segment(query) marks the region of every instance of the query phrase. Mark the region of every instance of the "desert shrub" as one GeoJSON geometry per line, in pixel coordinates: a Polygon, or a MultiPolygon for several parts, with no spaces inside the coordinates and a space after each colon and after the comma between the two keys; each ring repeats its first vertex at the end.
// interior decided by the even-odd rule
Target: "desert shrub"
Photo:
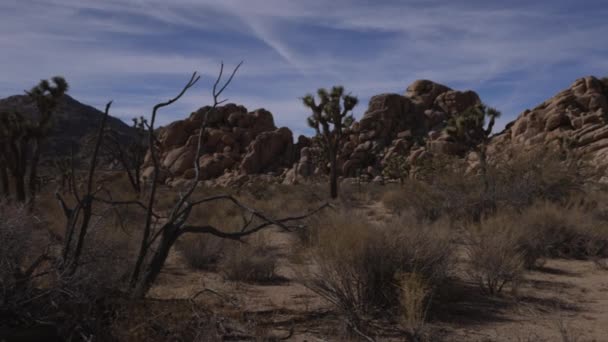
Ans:
{"type": "Polygon", "coordinates": [[[564,155],[554,150],[542,148],[514,154],[507,154],[504,160],[497,160],[489,170],[489,175],[492,185],[491,189],[499,207],[507,207],[520,210],[530,206],[535,202],[545,201],[565,204],[571,196],[581,191],[582,173],[585,169],[585,165],[578,165],[566,160],[564,155]]]}
{"type": "Polygon", "coordinates": [[[515,290],[524,272],[524,257],[518,247],[518,236],[511,230],[511,226],[505,226],[503,221],[492,218],[480,223],[476,232],[473,232],[467,248],[468,255],[470,263],[469,274],[473,281],[477,282],[483,292],[493,295],[500,293],[505,285],[509,284],[515,290]]]}
{"type": "Polygon", "coordinates": [[[572,195],[581,191],[581,167],[568,162],[557,152],[542,149],[508,155],[503,159],[488,163],[484,174],[460,160],[443,156],[434,157],[417,166],[415,176],[405,181],[402,189],[392,189],[386,192],[382,199],[387,208],[398,213],[404,210],[412,210],[420,220],[435,220],[444,215],[454,221],[478,222],[483,218],[493,215],[498,208],[508,208],[521,211],[540,200],[565,204],[572,195]]]}
{"type": "Polygon", "coordinates": [[[602,257],[608,256],[608,226],[605,222],[596,218],[592,212],[588,212],[577,206],[566,207],[551,203],[543,202],[532,206],[521,213],[514,221],[514,229],[518,232],[519,247],[525,258],[527,268],[531,268],[537,265],[539,260],[544,257],[553,257],[576,258],[580,259],[602,257]]]}
{"type": "Polygon", "coordinates": [[[0,239],[3,245],[0,249],[0,302],[6,304],[10,300],[14,300],[19,282],[19,277],[26,262],[30,256],[31,250],[32,228],[35,223],[28,214],[24,206],[12,206],[4,204],[0,204],[0,239]]]}
{"type": "Polygon", "coordinates": [[[219,261],[226,242],[222,239],[208,235],[191,235],[182,237],[178,242],[177,247],[178,249],[184,257],[189,266],[195,269],[208,270],[213,268],[217,263],[219,261]]]}
{"type": "Polygon", "coordinates": [[[221,264],[221,270],[226,279],[236,281],[264,283],[273,281],[277,279],[276,270],[276,258],[269,252],[267,247],[263,245],[252,246],[244,244],[239,244],[228,249],[221,264]]]}
{"type": "Polygon", "coordinates": [[[117,257],[115,252],[121,244],[120,242],[111,243],[109,238],[94,234],[84,253],[78,269],[74,272],[64,269],[56,254],[60,248],[44,228],[44,218],[37,218],[22,207],[8,206],[0,206],[0,239],[4,245],[0,252],[0,314],[3,318],[0,322],[0,330],[9,335],[8,339],[28,331],[33,339],[56,339],[67,340],[88,338],[94,336],[103,340],[106,334],[103,326],[107,312],[104,306],[110,292],[117,288],[121,270],[119,266],[125,264],[124,259],[120,258],[112,259],[111,256],[117,257]]]}
{"type": "Polygon", "coordinates": [[[314,228],[316,241],[311,244],[310,255],[313,263],[307,272],[302,275],[304,284],[333,304],[354,324],[358,324],[363,317],[378,314],[385,310],[397,308],[400,298],[400,291],[396,277],[401,274],[414,273],[419,274],[428,284],[431,289],[445,278],[449,265],[451,252],[446,232],[438,225],[416,226],[410,218],[401,217],[380,225],[373,225],[362,215],[350,212],[335,212],[318,221],[319,226],[314,228]]]}

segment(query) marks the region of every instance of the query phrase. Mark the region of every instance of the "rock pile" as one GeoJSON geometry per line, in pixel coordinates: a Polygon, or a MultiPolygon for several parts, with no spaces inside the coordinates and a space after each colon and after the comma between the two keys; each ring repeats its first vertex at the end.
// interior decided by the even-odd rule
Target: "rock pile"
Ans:
{"type": "MultiPolygon", "coordinates": [[[[287,127],[276,128],[272,114],[264,109],[259,109],[249,113],[245,107],[234,104],[227,104],[209,112],[209,107],[201,108],[184,120],[175,121],[160,131],[158,147],[162,169],[162,181],[170,183],[180,179],[192,180],[195,176],[194,162],[201,124],[207,118],[207,124],[204,129],[201,147],[201,156],[198,161],[200,168],[200,179],[205,180],[217,178],[227,173],[253,174],[273,172],[281,174],[291,166],[297,155],[292,133],[287,127]]],[[[149,178],[153,169],[149,153],[144,164],[143,178],[149,178]]]]}

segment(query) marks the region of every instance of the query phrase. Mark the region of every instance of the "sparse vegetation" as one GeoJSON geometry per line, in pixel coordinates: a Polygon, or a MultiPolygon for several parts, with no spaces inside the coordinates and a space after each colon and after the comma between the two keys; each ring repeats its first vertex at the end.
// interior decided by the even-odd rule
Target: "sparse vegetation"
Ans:
{"type": "Polygon", "coordinates": [[[408,273],[416,273],[432,288],[441,283],[445,278],[450,267],[451,250],[442,225],[428,225],[421,229],[409,219],[404,217],[393,220],[381,225],[374,225],[360,215],[355,216],[351,213],[340,212],[329,215],[315,228],[317,240],[312,244],[310,256],[314,262],[309,273],[304,275],[304,281],[307,286],[336,306],[353,326],[361,328],[365,319],[378,315],[397,308],[403,294],[396,283],[398,275],[408,273]]]}
{"type": "Polygon", "coordinates": [[[267,245],[258,239],[253,245],[247,244],[234,244],[229,247],[225,254],[221,269],[226,279],[234,281],[268,283],[275,281],[277,278],[276,270],[277,266],[275,256],[272,255],[267,245]]]}
{"type": "MultiPolygon", "coordinates": [[[[323,205],[321,176],[293,186],[281,182],[290,170],[284,164],[274,173],[249,180],[225,187],[199,181],[204,150],[208,117],[219,119],[221,96],[239,67],[221,85],[223,66],[212,91],[213,102],[191,126],[187,145],[196,149],[191,159],[193,175],[173,186],[162,178],[165,166],[161,160],[168,153],[160,147],[156,122],[159,111],[177,101],[199,81],[196,72],[176,97],[154,106],[151,117],[134,121],[137,141],[128,146],[106,125],[112,103],[107,105],[86,161],[63,155],[36,166],[54,108],[68,86],[56,78],[54,87],[43,81],[30,93],[43,117],[39,122],[29,122],[16,112],[0,116],[0,239],[5,247],[0,250],[0,340],[31,330],[35,339],[55,337],[66,340],[288,340],[296,335],[346,340],[433,340],[435,330],[448,335],[469,319],[482,330],[486,321],[507,322],[516,314],[526,318],[543,316],[540,325],[546,326],[558,310],[581,310],[595,303],[577,297],[601,296],[605,289],[588,287],[581,278],[601,278],[608,261],[608,221],[605,187],[587,176],[587,161],[574,155],[576,144],[567,137],[557,137],[540,149],[491,151],[490,134],[498,112],[480,104],[446,119],[448,140],[466,145],[465,155],[428,155],[410,166],[405,155],[384,156],[381,152],[352,167],[366,174],[359,179],[338,179],[340,147],[349,140],[356,150],[358,140],[375,132],[350,126],[357,99],[345,93],[342,87],[319,91],[319,105],[311,94],[302,100],[313,113],[308,121],[318,134],[313,140],[302,139],[297,143],[325,153],[321,168],[330,164],[330,195],[336,197],[340,180],[340,199],[323,205]],[[33,191],[31,178],[55,174],[55,185],[33,191]],[[99,166],[104,155],[121,165],[121,171],[107,171],[99,166]],[[142,182],[141,170],[146,153],[153,171],[147,184],[142,182]],[[335,333],[338,319],[347,327],[345,334],[335,333]],[[368,181],[381,174],[391,182],[368,181]],[[13,164],[14,158],[28,160],[24,165],[13,164]],[[22,179],[16,179],[16,170],[24,170],[22,179]]],[[[578,332],[561,323],[556,328],[527,334],[540,341],[548,334],[566,341],[578,340],[578,332]]],[[[231,159],[232,147],[247,148],[229,137],[236,131],[215,127],[217,140],[227,141],[216,154],[231,159]]],[[[238,113],[231,117],[245,126],[249,113],[238,113]]],[[[284,158],[290,162],[297,151],[286,149],[284,158]]],[[[416,136],[416,148],[424,149],[424,139],[416,136]]],[[[412,137],[399,126],[394,133],[412,137]]]]}

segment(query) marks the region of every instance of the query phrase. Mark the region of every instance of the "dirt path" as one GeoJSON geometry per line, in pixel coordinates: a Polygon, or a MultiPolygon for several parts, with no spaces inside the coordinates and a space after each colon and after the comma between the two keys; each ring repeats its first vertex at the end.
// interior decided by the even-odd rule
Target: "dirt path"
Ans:
{"type": "MultiPolygon", "coordinates": [[[[608,341],[608,271],[599,269],[593,262],[568,260],[549,260],[541,270],[528,272],[517,294],[508,294],[501,298],[490,298],[481,294],[476,285],[471,283],[462,275],[456,276],[450,289],[430,318],[428,328],[442,341],[561,341],[560,328],[582,341],[608,341]]],[[[297,270],[307,261],[294,259],[297,244],[295,235],[272,228],[265,237],[278,264],[277,273],[282,280],[272,284],[260,285],[238,283],[224,280],[220,274],[191,269],[177,250],[172,251],[158,282],[150,292],[150,296],[156,298],[188,298],[206,288],[220,293],[224,300],[213,294],[202,300],[207,306],[211,301],[221,310],[240,315],[240,319],[258,322],[270,332],[283,335],[294,326],[296,332],[290,341],[316,341],[334,331],[339,321],[329,305],[317,295],[297,282],[297,270]]],[[[390,217],[390,213],[379,203],[360,207],[371,220],[380,221],[390,217]]]]}

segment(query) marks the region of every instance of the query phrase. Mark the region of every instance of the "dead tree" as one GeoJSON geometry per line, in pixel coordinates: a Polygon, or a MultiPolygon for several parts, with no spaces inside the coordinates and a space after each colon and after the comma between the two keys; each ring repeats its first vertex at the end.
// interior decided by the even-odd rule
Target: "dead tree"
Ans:
{"type": "MultiPolygon", "coordinates": [[[[153,148],[149,149],[154,169],[147,215],[140,247],[140,252],[131,279],[130,285],[133,296],[139,298],[144,297],[151,286],[158,276],[173,245],[181,235],[193,233],[200,234],[210,234],[220,238],[230,239],[240,241],[245,237],[271,226],[275,225],[285,230],[300,229],[301,225],[290,224],[313,214],[327,205],[306,214],[278,219],[274,219],[255,209],[243,204],[231,195],[221,195],[195,200],[191,199],[200,180],[200,169],[199,160],[202,154],[202,150],[205,128],[207,124],[207,118],[217,110],[217,106],[227,100],[220,100],[220,96],[231,82],[242,63],[236,66],[226,81],[221,85],[224,67],[222,62],[218,77],[214,83],[212,95],[214,103],[205,113],[199,130],[196,154],[194,160],[195,177],[189,187],[180,195],[180,199],[175,203],[168,216],[158,229],[154,230],[153,223],[154,219],[152,207],[154,203],[158,184],[157,179],[160,169],[158,151],[153,148]],[[194,207],[217,200],[224,200],[229,201],[242,210],[249,214],[252,219],[248,220],[244,225],[234,232],[226,232],[209,225],[200,226],[188,223],[189,215],[194,207]]],[[[178,95],[169,101],[157,104],[153,110],[149,126],[150,147],[155,145],[154,126],[158,110],[175,102],[200,79],[195,72],[190,80],[178,95]]]]}
{"type": "Polygon", "coordinates": [[[302,98],[303,104],[312,110],[312,114],[308,119],[308,123],[323,140],[323,146],[330,162],[330,192],[331,198],[337,198],[338,194],[338,183],[337,156],[343,133],[343,128],[348,128],[354,121],[352,114],[349,114],[358,103],[358,99],[348,94],[344,94],[344,88],[341,86],[334,86],[330,92],[321,87],[317,92],[319,99],[319,104],[317,104],[313,95],[309,94],[302,98]]]}
{"type": "Polygon", "coordinates": [[[77,204],[70,209],[59,193],[57,196],[67,219],[66,234],[64,241],[63,255],[64,265],[72,274],[76,270],[93,213],[93,204],[98,203],[113,206],[135,205],[145,211],[145,215],[139,250],[131,275],[128,290],[132,297],[141,298],[145,296],[161,271],[172,247],[179,237],[185,234],[210,234],[217,237],[239,241],[250,235],[272,226],[276,226],[289,231],[305,228],[299,221],[314,214],[328,206],[327,203],[305,214],[278,219],[274,219],[260,211],[247,206],[231,195],[220,195],[197,199],[192,198],[195,190],[200,181],[200,171],[199,160],[201,156],[207,117],[213,114],[218,105],[226,101],[218,98],[230,83],[241,64],[234,69],[225,83],[220,86],[224,69],[222,63],[219,75],[213,87],[213,95],[214,103],[205,114],[200,126],[196,156],[194,160],[195,177],[189,187],[184,191],[166,216],[159,215],[154,208],[157,194],[160,165],[158,151],[155,147],[157,140],[155,133],[155,124],[158,110],[170,105],[178,100],[199,81],[199,77],[196,71],[177,96],[167,101],[155,105],[147,128],[150,153],[154,168],[147,203],[139,201],[117,201],[102,195],[104,191],[102,185],[93,190],[93,184],[97,161],[104,134],[105,125],[111,102],[106,106],[106,110],[100,126],[89,170],[85,194],[81,196],[74,185],[71,191],[77,204]],[[209,225],[200,226],[189,222],[188,219],[193,208],[211,202],[220,200],[229,201],[250,216],[239,229],[227,232],[209,225]]]}
{"type": "MultiPolygon", "coordinates": [[[[109,102],[106,107],[100,123],[96,141],[89,167],[86,183],[85,193],[81,195],[75,183],[75,178],[71,177],[72,187],[72,194],[76,202],[75,208],[69,208],[60,194],[56,192],[56,196],[60,203],[67,220],[66,225],[62,257],[63,268],[69,269],[72,273],[76,271],[83,248],[85,240],[93,213],[93,207],[96,191],[93,190],[95,171],[96,172],[98,157],[103,138],[103,134],[112,102],[109,102]]],[[[72,176],[74,173],[74,160],[72,157],[72,176]]]]}

